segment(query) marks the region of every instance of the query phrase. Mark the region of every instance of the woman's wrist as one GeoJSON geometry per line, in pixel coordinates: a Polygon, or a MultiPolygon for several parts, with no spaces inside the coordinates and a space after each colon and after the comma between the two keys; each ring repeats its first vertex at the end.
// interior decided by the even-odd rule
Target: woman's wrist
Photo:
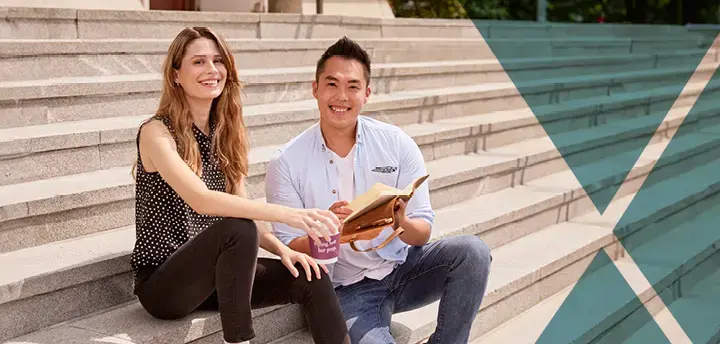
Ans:
{"type": "Polygon", "coordinates": [[[292,209],[286,206],[277,204],[269,203],[264,203],[265,210],[267,214],[265,221],[269,222],[282,223],[287,223],[287,219],[291,216],[292,209]]]}
{"type": "Polygon", "coordinates": [[[293,251],[291,248],[286,245],[282,244],[277,248],[278,250],[278,256],[281,257],[293,251]]]}
{"type": "Polygon", "coordinates": [[[297,222],[295,218],[298,216],[297,210],[293,208],[285,206],[279,206],[278,211],[275,212],[277,218],[275,222],[285,223],[289,225],[289,224],[297,222]]]}

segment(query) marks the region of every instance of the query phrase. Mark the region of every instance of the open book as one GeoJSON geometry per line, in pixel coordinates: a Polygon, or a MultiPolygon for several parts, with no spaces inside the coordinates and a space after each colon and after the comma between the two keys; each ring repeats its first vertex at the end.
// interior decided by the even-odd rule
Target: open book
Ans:
{"type": "Polygon", "coordinates": [[[402,190],[379,183],[375,184],[371,189],[354,199],[347,207],[353,211],[343,222],[343,227],[340,239],[340,243],[349,243],[354,251],[363,252],[379,249],[385,246],[404,231],[399,225],[395,211],[399,199],[408,202],[416,190],[430,175],[425,175],[415,179],[402,190]],[[377,246],[362,250],[356,247],[355,242],[374,239],[389,225],[395,230],[384,242],[377,246]]]}
{"type": "Polygon", "coordinates": [[[347,223],[397,198],[403,199],[406,202],[413,196],[414,192],[430,175],[425,175],[415,179],[402,190],[379,183],[377,183],[369,190],[356,198],[345,207],[354,211],[342,222],[347,223]]]}

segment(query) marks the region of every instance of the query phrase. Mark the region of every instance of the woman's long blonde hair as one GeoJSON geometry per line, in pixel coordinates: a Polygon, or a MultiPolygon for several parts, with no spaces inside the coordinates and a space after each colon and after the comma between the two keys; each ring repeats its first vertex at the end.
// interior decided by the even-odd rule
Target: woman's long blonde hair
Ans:
{"type": "Polygon", "coordinates": [[[228,192],[233,193],[237,190],[243,177],[248,174],[248,141],[242,113],[241,94],[242,85],[239,80],[233,56],[227,42],[208,27],[193,27],[182,30],[170,45],[163,67],[163,88],[156,116],[169,118],[169,122],[174,132],[178,147],[178,153],[198,176],[202,176],[202,167],[201,156],[192,129],[193,119],[182,87],[174,82],[174,71],[180,68],[187,45],[197,38],[206,38],[214,41],[217,45],[227,71],[227,75],[223,91],[220,96],[213,100],[210,114],[215,127],[211,146],[220,168],[226,178],[228,192]]]}

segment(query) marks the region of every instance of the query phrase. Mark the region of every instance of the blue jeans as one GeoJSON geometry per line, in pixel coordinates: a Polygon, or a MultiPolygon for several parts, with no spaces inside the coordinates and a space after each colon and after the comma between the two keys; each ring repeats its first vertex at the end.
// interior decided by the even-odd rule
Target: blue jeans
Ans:
{"type": "Polygon", "coordinates": [[[365,279],[354,284],[336,289],[352,342],[356,344],[382,344],[395,343],[390,331],[391,316],[395,313],[416,309],[440,300],[436,329],[428,343],[457,344],[467,344],[472,323],[477,314],[486,290],[490,265],[492,258],[488,246],[476,236],[459,236],[439,240],[420,247],[410,247],[406,262],[400,265],[390,274],[381,280],[365,279]]]}

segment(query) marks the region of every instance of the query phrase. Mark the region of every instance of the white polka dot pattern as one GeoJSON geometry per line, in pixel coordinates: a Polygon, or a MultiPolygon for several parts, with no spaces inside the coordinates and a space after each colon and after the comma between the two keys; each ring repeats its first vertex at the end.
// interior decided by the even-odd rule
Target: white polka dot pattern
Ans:
{"type": "MultiPolygon", "coordinates": [[[[145,171],[138,153],[137,161],[136,196],[136,242],[131,258],[131,264],[136,273],[141,267],[161,265],[179,247],[216,221],[221,217],[198,214],[166,183],[159,173],[145,171]]],[[[203,172],[201,178],[210,190],[225,192],[226,185],[225,177],[216,162],[215,156],[211,151],[211,140],[214,133],[214,126],[211,120],[209,137],[205,135],[193,124],[193,132],[201,154],[203,172]]],[[[166,125],[175,138],[175,134],[170,126],[168,117],[155,117],[166,125]]]]}

